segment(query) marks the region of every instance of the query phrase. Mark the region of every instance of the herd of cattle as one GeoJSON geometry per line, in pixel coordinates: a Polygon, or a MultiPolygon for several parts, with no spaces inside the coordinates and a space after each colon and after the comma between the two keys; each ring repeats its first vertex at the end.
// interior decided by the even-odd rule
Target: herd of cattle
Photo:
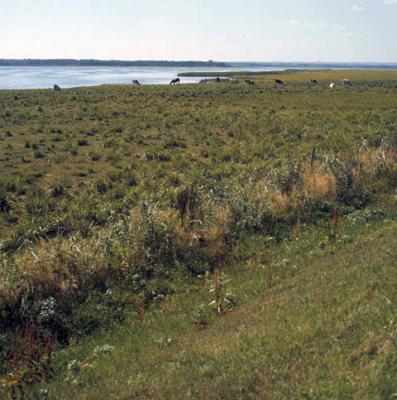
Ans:
{"type": "MultiPolygon", "coordinates": [[[[200,80],[199,84],[204,84],[214,82],[227,82],[231,84],[240,84],[239,80],[234,78],[223,78],[218,77],[211,79],[204,79],[200,80]]],[[[352,82],[348,79],[342,79],[341,83],[343,87],[352,86],[352,82]]],[[[285,82],[280,79],[274,79],[276,86],[284,86],[285,82]]],[[[180,84],[181,82],[180,78],[177,78],[170,81],[170,85],[180,84]]],[[[243,82],[250,86],[255,85],[255,82],[251,79],[247,79],[243,82]]],[[[310,86],[318,84],[318,81],[314,79],[311,79],[307,82],[310,86]]],[[[337,83],[333,82],[329,84],[330,89],[334,89],[337,83]]],[[[61,87],[55,84],[53,88],[56,91],[60,91],[61,87]]],[[[140,85],[141,83],[137,80],[133,80],[132,83],[134,85],[140,85]]]]}
{"type": "MultiPolygon", "coordinates": [[[[213,82],[228,82],[231,84],[238,84],[239,80],[233,78],[233,79],[224,78],[222,79],[218,77],[215,79],[203,79],[198,83],[203,84],[213,82]]],[[[352,86],[352,82],[348,79],[344,79],[341,81],[341,85],[345,87],[348,86],[352,86]]],[[[279,79],[275,79],[274,81],[277,87],[278,86],[283,86],[286,84],[283,80],[279,79]]],[[[316,85],[319,83],[316,79],[311,79],[308,82],[309,86],[316,85]]],[[[254,81],[250,79],[246,79],[244,82],[248,85],[255,85],[254,81]]],[[[330,89],[334,89],[337,83],[333,82],[329,84],[330,89]]]]}
{"type": "MultiPolygon", "coordinates": [[[[227,82],[231,84],[240,84],[239,80],[234,78],[223,78],[218,77],[210,79],[208,78],[199,81],[200,84],[204,84],[214,82],[227,82]]],[[[346,87],[347,86],[352,86],[352,82],[348,79],[343,79],[341,82],[342,86],[346,87]]],[[[280,79],[275,79],[274,81],[277,86],[281,86],[286,85],[284,81],[280,79]]],[[[181,83],[180,77],[175,79],[171,80],[170,85],[178,84],[181,83]]],[[[247,79],[244,81],[248,86],[255,85],[255,82],[251,79],[247,79]]],[[[308,82],[309,85],[317,85],[318,81],[315,79],[310,79],[308,82]]],[[[329,86],[331,90],[336,87],[336,83],[332,82],[329,86]]],[[[141,83],[137,80],[133,80],[132,84],[139,85],[141,83]]]]}

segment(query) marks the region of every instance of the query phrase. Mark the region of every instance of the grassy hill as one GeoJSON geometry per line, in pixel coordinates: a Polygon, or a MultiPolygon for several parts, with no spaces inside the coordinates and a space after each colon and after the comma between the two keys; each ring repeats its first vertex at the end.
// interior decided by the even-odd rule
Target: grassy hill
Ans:
{"type": "Polygon", "coordinates": [[[107,86],[61,90],[0,91],[0,222],[0,301],[1,389],[3,396],[34,398],[69,398],[390,398],[397,390],[394,382],[396,293],[393,275],[395,268],[397,155],[397,73],[393,71],[330,71],[322,72],[292,72],[281,75],[287,85],[275,88],[274,79],[280,75],[254,75],[255,86],[210,83],[206,85],[154,86],[107,86]],[[352,79],[353,87],[341,87],[342,78],[352,79]],[[318,85],[307,85],[307,79],[318,79],[318,85]],[[338,82],[334,91],[328,87],[331,81],[338,82]]]}

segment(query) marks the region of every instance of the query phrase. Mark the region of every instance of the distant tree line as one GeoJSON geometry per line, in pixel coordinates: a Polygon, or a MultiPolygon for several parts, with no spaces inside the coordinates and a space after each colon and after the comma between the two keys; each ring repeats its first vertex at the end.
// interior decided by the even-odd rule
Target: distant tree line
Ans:
{"type": "Polygon", "coordinates": [[[209,61],[158,61],[142,60],[132,61],[110,60],[104,60],[86,59],[82,60],[74,59],[0,59],[0,66],[101,66],[124,67],[134,67],[132,66],[148,67],[152,66],[157,67],[229,67],[229,64],[223,62],[209,61]]]}

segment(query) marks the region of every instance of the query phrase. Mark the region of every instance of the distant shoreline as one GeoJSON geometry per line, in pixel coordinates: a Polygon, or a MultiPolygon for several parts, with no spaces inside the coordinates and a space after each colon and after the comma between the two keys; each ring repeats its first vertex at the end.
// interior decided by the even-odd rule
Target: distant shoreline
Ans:
{"type": "Polygon", "coordinates": [[[308,68],[296,69],[274,70],[270,71],[249,71],[243,70],[237,71],[222,71],[194,72],[184,72],[178,73],[178,77],[192,78],[219,77],[251,76],[278,75],[305,72],[309,72],[313,73],[318,72],[325,72],[336,71],[342,72],[363,71],[361,72],[370,71],[397,71],[397,66],[394,68],[336,68],[312,69],[308,68]]]}
{"type": "Polygon", "coordinates": [[[29,66],[46,67],[58,66],[67,67],[83,67],[92,66],[99,67],[103,66],[116,67],[219,67],[230,67],[229,63],[212,61],[165,61],[141,60],[133,61],[111,60],[97,60],[57,59],[0,59],[0,66],[13,67],[25,67],[29,66]]]}
{"type": "MultiPolygon", "coordinates": [[[[178,77],[216,77],[220,76],[225,77],[246,76],[267,75],[277,75],[290,73],[310,71],[303,69],[300,70],[296,69],[287,69],[285,70],[263,71],[243,71],[245,70],[237,71],[227,71],[205,72],[184,72],[178,73],[178,77]]],[[[320,70],[323,71],[328,71],[332,69],[330,69],[320,70]]],[[[319,70],[309,70],[312,71],[321,71],[319,70]]]]}
{"type": "Polygon", "coordinates": [[[131,61],[119,60],[76,59],[0,59],[0,67],[93,67],[155,67],[214,68],[235,68],[235,71],[243,71],[248,68],[267,68],[280,68],[288,70],[295,69],[301,70],[304,69],[322,69],[373,70],[397,70],[397,63],[378,62],[380,63],[370,62],[286,62],[281,61],[261,62],[235,62],[211,61],[191,61],[149,60],[135,60],[131,61]]]}

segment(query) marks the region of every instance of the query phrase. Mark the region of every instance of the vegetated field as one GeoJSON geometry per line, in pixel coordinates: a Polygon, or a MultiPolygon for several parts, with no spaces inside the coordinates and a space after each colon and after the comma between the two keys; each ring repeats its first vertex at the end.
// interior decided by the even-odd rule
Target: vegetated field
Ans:
{"type": "Polygon", "coordinates": [[[397,71],[328,71],[254,75],[255,86],[221,83],[173,86],[108,86],[62,90],[0,91],[0,247],[1,389],[4,396],[34,398],[183,398],[281,398],[391,398],[397,391],[396,313],[397,309],[396,271],[397,95],[397,71]],[[352,79],[353,87],[341,87],[342,78],[352,79]],[[276,88],[274,78],[281,78],[287,85],[276,88]],[[318,79],[318,85],[308,85],[307,79],[318,79]],[[338,83],[333,91],[328,87],[331,81],[338,83]]]}

